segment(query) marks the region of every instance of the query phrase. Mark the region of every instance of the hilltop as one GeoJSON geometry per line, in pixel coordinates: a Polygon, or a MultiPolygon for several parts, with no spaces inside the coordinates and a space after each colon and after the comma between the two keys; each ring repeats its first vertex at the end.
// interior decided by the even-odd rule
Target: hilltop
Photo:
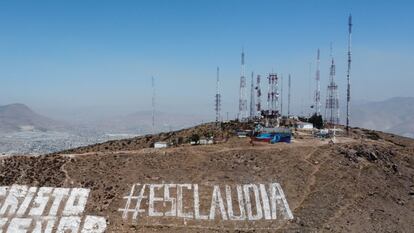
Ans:
{"type": "MultiPolygon", "coordinates": [[[[410,232],[414,227],[414,140],[382,132],[353,128],[350,136],[340,135],[336,144],[329,144],[327,140],[314,139],[306,131],[295,131],[295,141],[289,144],[250,143],[250,138],[236,138],[233,131],[251,127],[247,124],[228,122],[219,127],[214,124],[205,124],[178,131],[107,142],[37,157],[27,157],[19,156],[0,158],[0,185],[22,184],[31,186],[72,187],[87,188],[91,190],[86,209],[87,214],[102,216],[107,219],[107,232],[335,232],[410,232]],[[287,210],[282,208],[282,198],[277,203],[277,214],[274,220],[269,220],[265,202],[259,201],[262,210],[253,207],[253,215],[246,219],[230,221],[229,202],[220,203],[217,193],[213,187],[217,186],[223,200],[228,199],[226,184],[232,189],[234,215],[238,215],[236,190],[238,185],[249,188],[258,187],[278,183],[283,191],[293,216],[289,217],[287,210]],[[137,199],[131,201],[131,213],[124,211],[131,188],[138,187],[134,195],[138,195],[143,183],[157,188],[152,195],[148,187],[143,189],[144,200],[139,207],[138,218],[134,220],[133,214],[137,199]],[[214,136],[218,141],[215,145],[192,146],[185,142],[195,134],[202,136],[214,136]],[[167,215],[167,210],[174,208],[170,205],[171,197],[181,205],[175,207],[192,216],[167,215]],[[182,144],[164,149],[151,148],[152,143],[163,140],[182,144]],[[179,192],[175,185],[167,196],[162,190],[166,189],[166,184],[191,184],[179,192]],[[195,204],[192,193],[195,188],[197,183],[199,206],[195,204]],[[210,213],[205,219],[193,219],[198,210],[203,215],[210,213]],[[150,205],[151,194],[158,202],[150,205]],[[216,206],[212,219],[210,205],[216,206]],[[148,212],[155,209],[159,212],[148,212]]],[[[250,195],[251,206],[258,206],[252,191],[250,195]]],[[[267,199],[260,190],[259,200],[267,199]]]]}

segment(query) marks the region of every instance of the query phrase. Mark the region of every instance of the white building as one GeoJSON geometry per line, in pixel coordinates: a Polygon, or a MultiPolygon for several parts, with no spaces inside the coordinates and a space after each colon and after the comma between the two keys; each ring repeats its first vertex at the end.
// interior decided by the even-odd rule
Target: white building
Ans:
{"type": "Polygon", "coordinates": [[[298,121],[297,126],[298,129],[311,130],[313,129],[313,125],[312,123],[304,122],[299,122],[298,121]]]}
{"type": "Polygon", "coordinates": [[[154,148],[158,149],[161,148],[167,148],[168,147],[168,143],[166,142],[161,141],[159,142],[155,142],[154,144],[154,148]]]}
{"type": "Polygon", "coordinates": [[[212,138],[203,138],[199,140],[199,144],[204,145],[213,144],[214,142],[212,138]]]}

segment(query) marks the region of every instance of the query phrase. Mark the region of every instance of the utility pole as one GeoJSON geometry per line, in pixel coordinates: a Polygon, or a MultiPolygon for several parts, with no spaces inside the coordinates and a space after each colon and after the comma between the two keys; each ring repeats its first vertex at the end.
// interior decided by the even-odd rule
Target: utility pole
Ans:
{"type": "Polygon", "coordinates": [[[346,127],[347,133],[349,133],[349,127],[350,109],[350,81],[351,63],[351,43],[352,25],[352,16],[350,13],[348,21],[348,44],[348,59],[347,78],[347,108],[346,127]]]}

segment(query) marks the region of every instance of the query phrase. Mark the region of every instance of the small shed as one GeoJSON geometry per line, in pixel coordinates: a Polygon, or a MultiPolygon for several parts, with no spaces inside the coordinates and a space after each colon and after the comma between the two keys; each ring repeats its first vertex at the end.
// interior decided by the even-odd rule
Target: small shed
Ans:
{"type": "Polygon", "coordinates": [[[168,143],[163,141],[158,141],[160,142],[155,142],[154,144],[154,148],[158,149],[161,148],[166,148],[170,145],[168,143]]]}

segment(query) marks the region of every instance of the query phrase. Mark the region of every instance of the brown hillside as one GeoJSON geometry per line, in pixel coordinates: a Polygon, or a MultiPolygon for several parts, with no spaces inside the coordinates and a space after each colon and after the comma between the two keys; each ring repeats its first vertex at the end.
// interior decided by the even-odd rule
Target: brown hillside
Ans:
{"type": "MultiPolygon", "coordinates": [[[[243,126],[228,123],[220,131],[212,123],[181,131],[112,142],[71,150],[56,154],[37,157],[8,157],[0,158],[0,185],[24,184],[32,186],[73,187],[91,188],[91,192],[86,210],[88,214],[102,216],[107,219],[107,232],[411,232],[414,228],[414,140],[374,131],[354,128],[350,137],[338,137],[338,143],[332,145],[327,142],[314,139],[302,132],[295,132],[296,140],[290,144],[277,144],[255,143],[253,147],[248,138],[238,138],[231,135],[234,130],[243,126]],[[126,200],[122,198],[128,195],[133,184],[200,184],[200,208],[203,213],[209,212],[212,186],[219,185],[223,196],[225,184],[235,188],[237,184],[265,184],[276,182],[281,185],[293,215],[293,219],[287,220],[279,217],[275,220],[237,221],[226,220],[217,212],[214,220],[198,220],[193,218],[163,217],[149,217],[147,212],[141,212],[139,220],[122,219],[122,213],[119,209],[124,208],[126,200]],[[187,144],[165,149],[148,148],[155,141],[187,141],[192,134],[208,135],[212,132],[215,137],[224,138],[221,143],[203,146],[191,146],[187,144]]],[[[192,202],[190,191],[184,194],[184,211],[191,211],[192,202]]],[[[144,200],[141,208],[148,212],[148,200],[144,200]]],[[[166,206],[161,203],[156,207],[160,211],[165,211],[166,206]]],[[[157,190],[156,195],[163,196],[157,190]]]]}

